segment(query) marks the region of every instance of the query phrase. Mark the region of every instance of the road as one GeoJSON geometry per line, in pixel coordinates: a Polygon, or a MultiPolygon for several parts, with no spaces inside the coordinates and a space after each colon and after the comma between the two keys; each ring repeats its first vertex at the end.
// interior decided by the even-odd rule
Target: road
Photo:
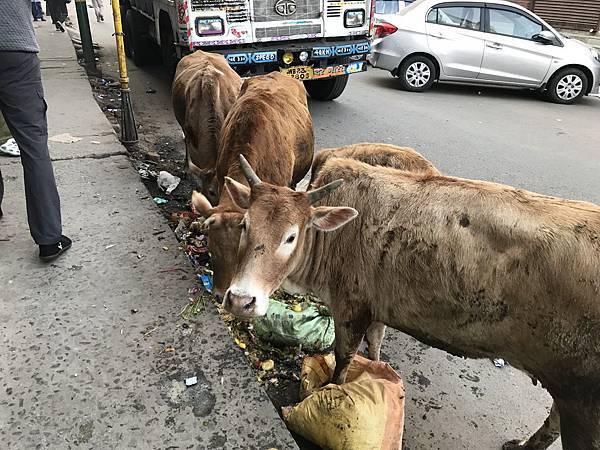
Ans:
{"type": "MultiPolygon", "coordinates": [[[[463,177],[495,181],[547,194],[600,203],[600,98],[587,98],[577,106],[563,106],[546,103],[530,92],[449,85],[435,86],[430,92],[419,94],[403,92],[389,73],[373,69],[353,77],[341,99],[329,103],[309,102],[316,133],[316,147],[321,148],[366,141],[391,143],[415,148],[445,173],[463,177]]],[[[551,401],[547,393],[523,374],[510,367],[496,368],[491,361],[464,360],[421,344],[406,335],[392,330],[388,332],[383,349],[383,358],[401,372],[407,387],[405,449],[495,449],[508,439],[524,437],[536,430],[546,417],[551,401]]],[[[130,62],[131,87],[141,138],[147,146],[158,148],[170,147],[183,154],[182,136],[171,110],[169,77],[162,68],[157,66],[138,69],[130,62]],[[149,88],[157,92],[146,93],[149,88]]],[[[115,63],[110,24],[93,24],[93,35],[102,46],[104,73],[114,76],[115,63]]],[[[562,448],[558,443],[552,449],[562,448]]]]}

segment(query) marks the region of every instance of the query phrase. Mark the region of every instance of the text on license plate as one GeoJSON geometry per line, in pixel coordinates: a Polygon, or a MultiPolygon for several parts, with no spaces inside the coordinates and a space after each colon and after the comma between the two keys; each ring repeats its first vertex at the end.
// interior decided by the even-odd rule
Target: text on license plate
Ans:
{"type": "Polygon", "coordinates": [[[306,66],[296,66],[294,67],[281,69],[281,72],[296,79],[301,80],[308,80],[313,78],[313,68],[306,66]]]}

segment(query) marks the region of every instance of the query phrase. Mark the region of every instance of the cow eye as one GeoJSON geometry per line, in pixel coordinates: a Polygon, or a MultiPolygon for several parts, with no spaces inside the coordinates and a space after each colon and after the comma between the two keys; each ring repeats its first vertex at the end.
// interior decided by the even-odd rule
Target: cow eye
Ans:
{"type": "Polygon", "coordinates": [[[291,235],[286,239],[286,243],[289,244],[293,243],[295,241],[296,237],[296,236],[297,235],[293,234],[291,235]]]}

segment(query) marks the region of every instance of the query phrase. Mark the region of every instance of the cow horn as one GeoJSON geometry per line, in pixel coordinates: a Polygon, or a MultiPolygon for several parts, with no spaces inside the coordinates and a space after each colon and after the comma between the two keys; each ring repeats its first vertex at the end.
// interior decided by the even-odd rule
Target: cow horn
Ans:
{"type": "Polygon", "coordinates": [[[239,157],[240,167],[250,186],[251,187],[261,183],[261,181],[249,164],[243,155],[240,154],[239,157]]]}
{"type": "Polygon", "coordinates": [[[311,205],[317,202],[323,198],[327,196],[332,192],[338,188],[343,184],[343,179],[338,179],[327,184],[314,190],[308,192],[308,200],[311,205]]]}

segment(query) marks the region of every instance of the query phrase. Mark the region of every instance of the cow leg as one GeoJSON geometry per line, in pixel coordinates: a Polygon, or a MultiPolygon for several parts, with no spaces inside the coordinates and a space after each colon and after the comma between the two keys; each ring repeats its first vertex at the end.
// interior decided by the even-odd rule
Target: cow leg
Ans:
{"type": "Polygon", "coordinates": [[[582,400],[557,400],[560,417],[560,425],[563,449],[568,450],[596,450],[600,449],[600,401],[594,398],[590,398],[582,400]]]}
{"type": "Polygon", "coordinates": [[[372,322],[368,329],[367,328],[366,337],[368,348],[368,356],[370,360],[376,361],[380,361],[380,350],[383,338],[384,338],[386,326],[380,322],[372,322]]]}
{"type": "Polygon", "coordinates": [[[350,363],[355,355],[367,329],[367,323],[363,320],[341,320],[334,316],[335,332],[335,355],[336,365],[332,382],[336,384],[344,384],[350,363]]]}
{"type": "Polygon", "coordinates": [[[558,409],[554,402],[548,417],[538,431],[528,439],[510,441],[504,444],[503,450],[543,450],[548,448],[560,435],[560,419],[558,409]]]}

